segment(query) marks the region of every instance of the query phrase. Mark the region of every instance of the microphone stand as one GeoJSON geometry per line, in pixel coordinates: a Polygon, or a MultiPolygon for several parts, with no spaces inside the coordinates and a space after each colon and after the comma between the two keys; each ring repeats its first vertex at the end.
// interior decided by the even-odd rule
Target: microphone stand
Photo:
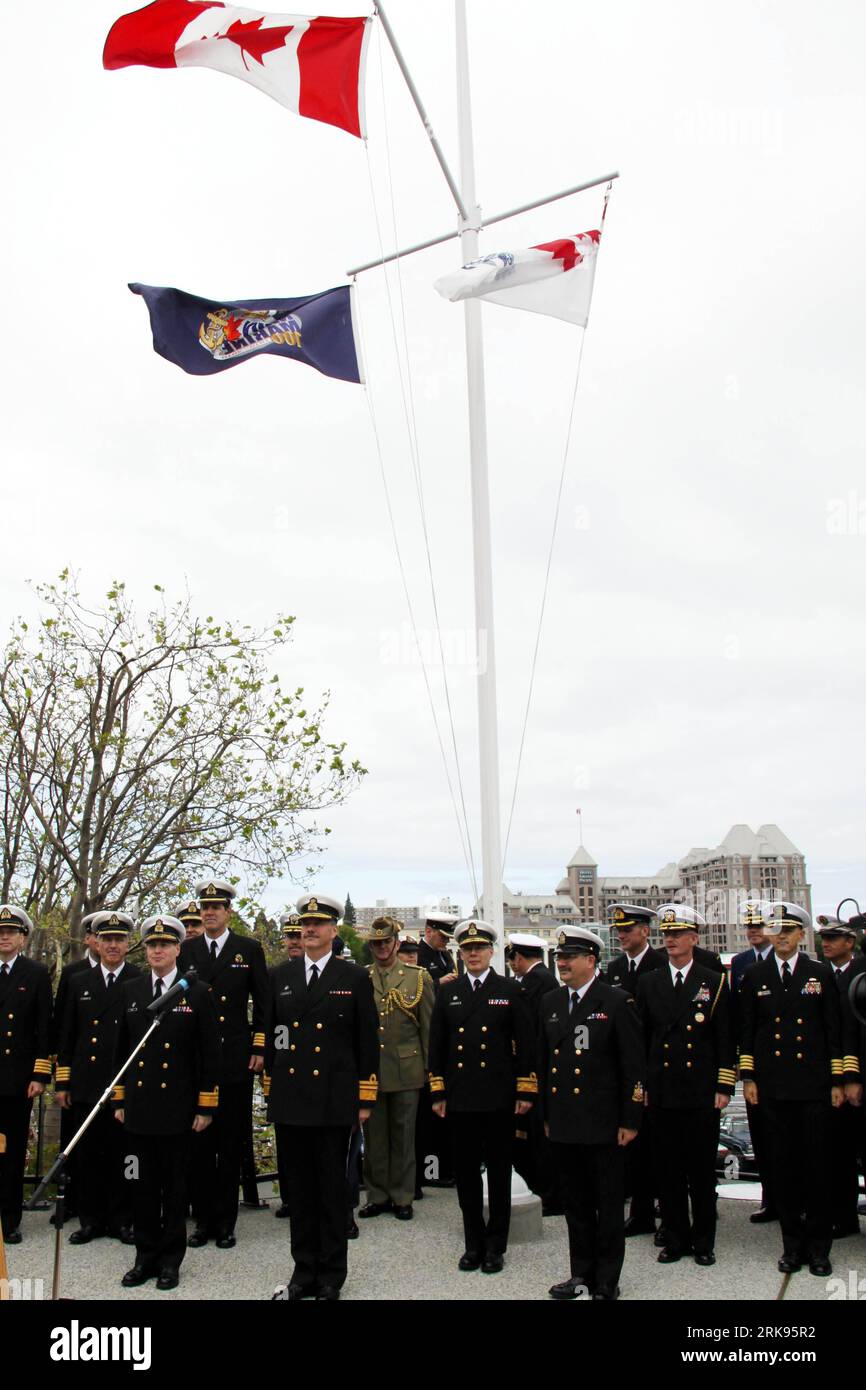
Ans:
{"type": "Polygon", "coordinates": [[[151,1036],[160,1025],[167,1009],[156,1013],[153,1022],[103,1093],[63,1151],[58,1156],[51,1168],[28,1201],[24,1205],[25,1209],[33,1210],[50,1184],[59,1178],[55,1208],[55,1243],[52,1300],[59,1300],[61,1252],[62,1248],[62,1231],[65,1218],[65,1194],[66,1176],[63,1170],[71,1154],[96,1117],[108,1103],[114,1089],[151,1036]]]}

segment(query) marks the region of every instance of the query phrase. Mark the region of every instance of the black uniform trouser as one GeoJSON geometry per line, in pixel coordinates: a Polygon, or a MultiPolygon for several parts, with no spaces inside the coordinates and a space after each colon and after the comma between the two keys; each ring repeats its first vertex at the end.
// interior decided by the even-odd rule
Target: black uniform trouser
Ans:
{"type": "Polygon", "coordinates": [[[0,1156],[0,1215],[4,1235],[8,1235],[17,1229],[21,1220],[23,1205],[23,1178],[29,1134],[32,1100],[23,1095],[0,1095],[0,1133],[6,1136],[6,1153],[0,1156]]]}
{"type": "MultiPolygon", "coordinates": [[[[122,1126],[116,1121],[110,1107],[104,1108],[94,1119],[77,1145],[73,1155],[77,1162],[78,1215],[82,1226],[94,1226],[117,1234],[120,1228],[130,1226],[132,1218],[132,1195],[129,1182],[125,1176],[125,1159],[130,1150],[130,1144],[122,1126]]],[[[92,1110],[92,1105],[75,1103],[71,1107],[74,1134],[92,1110]]]]}
{"type": "Polygon", "coordinates": [[[536,1104],[526,1113],[515,1117],[515,1140],[513,1152],[513,1168],[524,1180],[530,1190],[545,1201],[558,1199],[560,1195],[557,1190],[558,1172],[551,1150],[551,1144],[545,1135],[541,1107],[536,1104]]]}
{"type": "Polygon", "coordinates": [[[309,1126],[276,1124],[275,1129],[279,1132],[290,1211],[291,1250],[295,1265],[290,1282],[309,1288],[316,1285],[341,1288],[347,1275],[347,1158],[351,1133],[351,1126],[309,1126]]]}
{"type": "Polygon", "coordinates": [[[514,1110],[466,1113],[450,1110],[450,1114],[457,1193],[463,1219],[466,1252],[497,1255],[506,1253],[511,1207],[511,1176],[514,1123],[514,1110]],[[488,1191],[489,1219],[485,1226],[483,1211],[482,1163],[486,1166],[488,1191]]]}
{"type": "Polygon", "coordinates": [[[191,1195],[191,1205],[197,1227],[204,1228],[212,1235],[225,1235],[234,1232],[238,1212],[241,1163],[245,1140],[252,1123],[253,1072],[239,1082],[219,1083],[219,1103],[212,1122],[203,1133],[193,1135],[191,1195]]]}
{"type": "Polygon", "coordinates": [[[585,1285],[590,1292],[598,1290],[613,1291],[617,1286],[625,1255],[624,1214],[624,1186],[625,1150],[619,1145],[585,1145],[553,1142],[551,1148],[559,1180],[559,1190],[564,1203],[568,1233],[571,1276],[585,1285]]]}
{"type": "Polygon", "coordinates": [[[438,1182],[450,1182],[454,1177],[453,1168],[451,1128],[448,1117],[441,1118],[432,1112],[429,1085],[425,1084],[419,1096],[415,1136],[416,1164],[416,1188],[438,1182]]]}
{"type": "Polygon", "coordinates": [[[187,1169],[191,1130],[176,1134],[143,1134],[124,1130],[126,1152],[137,1160],[137,1171],[128,1181],[132,1191],[133,1225],[136,1250],[136,1264],[150,1270],[177,1272],[186,1252],[187,1169]]]}
{"type": "Polygon", "coordinates": [[[760,1099],[760,1104],[765,1112],[765,1124],[776,1188],[776,1201],[782,1233],[785,1254],[797,1258],[806,1257],[810,1262],[827,1259],[832,1243],[832,1216],[830,1171],[830,1129],[832,1109],[829,1101],[798,1102],[760,1099]]]}
{"type": "Polygon", "coordinates": [[[848,1103],[831,1111],[831,1205],[833,1225],[848,1229],[858,1226],[858,1159],[859,1117],[857,1109],[848,1103]]]}
{"type": "Polygon", "coordinates": [[[766,1132],[765,1109],[763,1105],[754,1105],[746,1102],[747,1121],[757,1168],[762,1188],[762,1207],[772,1212],[777,1211],[777,1206],[768,1138],[766,1132]]]}
{"type": "Polygon", "coordinates": [[[716,1165],[721,1112],[713,1107],[666,1108],[650,1104],[649,1113],[660,1190],[661,1212],[666,1248],[673,1252],[710,1253],[714,1248],[716,1225],[716,1165]]]}
{"type": "Polygon", "coordinates": [[[624,1149],[625,1191],[630,1197],[629,1219],[652,1228],[655,1224],[655,1198],[657,1190],[655,1159],[653,1153],[652,1126],[643,1123],[637,1135],[624,1149]]]}

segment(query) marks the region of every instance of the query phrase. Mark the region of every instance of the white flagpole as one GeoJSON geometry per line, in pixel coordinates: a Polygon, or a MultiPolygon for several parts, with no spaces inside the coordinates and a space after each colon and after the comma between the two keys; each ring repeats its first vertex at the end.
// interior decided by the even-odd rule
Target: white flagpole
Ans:
{"type": "MultiPolygon", "coordinates": [[[[498,743],[491,537],[487,455],[487,435],[481,304],[477,299],[464,302],[468,389],[475,599],[482,836],[482,917],[498,928],[499,942],[494,958],[500,971],[504,965],[504,949],[498,743]]],[[[468,216],[461,219],[461,249],[464,264],[479,257],[478,230],[482,219],[476,198],[465,0],[455,0],[457,71],[457,93],[462,199],[468,216]]]]}

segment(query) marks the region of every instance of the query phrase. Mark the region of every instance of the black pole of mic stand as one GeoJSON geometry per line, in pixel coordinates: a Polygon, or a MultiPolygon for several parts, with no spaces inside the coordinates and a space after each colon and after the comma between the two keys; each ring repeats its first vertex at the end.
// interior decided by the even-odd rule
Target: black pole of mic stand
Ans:
{"type": "Polygon", "coordinates": [[[164,1016],[164,1012],[156,1012],[153,1022],[96,1103],[64,1150],[60,1153],[49,1171],[24,1206],[28,1210],[33,1210],[50,1184],[58,1179],[58,1187],[55,1208],[55,1226],[56,1230],[52,1297],[53,1301],[59,1299],[61,1253],[63,1224],[65,1219],[65,1188],[66,1176],[63,1170],[76,1146],[96,1117],[109,1102],[114,1089],[151,1036],[159,1026],[164,1016]]]}

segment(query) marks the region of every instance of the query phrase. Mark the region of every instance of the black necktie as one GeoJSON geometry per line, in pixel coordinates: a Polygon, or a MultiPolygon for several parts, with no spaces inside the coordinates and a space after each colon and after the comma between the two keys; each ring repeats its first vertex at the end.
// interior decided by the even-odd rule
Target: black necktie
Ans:
{"type": "Polygon", "coordinates": [[[632,981],[636,973],[636,963],[634,959],[631,959],[629,963],[629,970],[628,972],[630,981],[631,979],[632,981]]]}
{"type": "Polygon", "coordinates": [[[110,989],[115,983],[115,977],[114,973],[109,972],[107,979],[107,987],[110,989]]]}
{"type": "Polygon", "coordinates": [[[576,1011],[580,1001],[578,993],[573,991],[570,998],[570,1014],[572,1014],[576,1011]]]}
{"type": "Polygon", "coordinates": [[[678,971],[676,974],[674,989],[675,995],[678,996],[681,994],[683,986],[683,979],[682,972],[678,971]]]}
{"type": "Polygon", "coordinates": [[[216,962],[218,955],[218,950],[216,940],[211,941],[211,945],[210,949],[212,962],[216,962]]]}
{"type": "Polygon", "coordinates": [[[843,980],[843,969],[841,968],[835,967],[835,978],[838,989],[842,991],[844,983],[843,980]]]}
{"type": "Polygon", "coordinates": [[[473,983],[473,990],[476,991],[481,988],[481,980],[478,978],[476,978],[473,983]]]}
{"type": "Polygon", "coordinates": [[[787,961],[784,961],[782,968],[782,978],[783,988],[787,990],[790,983],[791,973],[789,965],[787,961]]]}
{"type": "Polygon", "coordinates": [[[5,961],[0,969],[0,976],[5,977],[10,973],[10,968],[5,961]]]}
{"type": "Polygon", "coordinates": [[[317,982],[319,974],[318,967],[314,962],[310,969],[309,985],[312,986],[317,982]]]}
{"type": "Polygon", "coordinates": [[[162,978],[157,978],[154,989],[154,1000],[159,999],[162,995],[164,986],[162,978]]]}

